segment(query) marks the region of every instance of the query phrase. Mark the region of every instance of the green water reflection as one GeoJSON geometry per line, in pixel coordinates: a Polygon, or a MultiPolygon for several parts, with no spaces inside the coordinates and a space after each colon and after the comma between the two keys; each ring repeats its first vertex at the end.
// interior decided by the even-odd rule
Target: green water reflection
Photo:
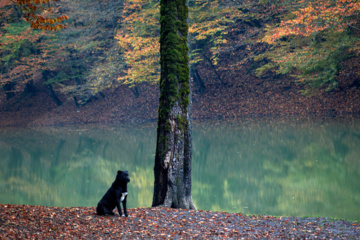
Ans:
{"type": "MultiPolygon", "coordinates": [[[[199,209],[216,211],[239,212],[250,214],[260,214],[294,216],[323,216],[360,220],[360,120],[338,121],[313,120],[309,121],[276,122],[246,121],[235,124],[204,124],[193,126],[193,199],[199,209]]],[[[156,133],[156,126],[152,126],[139,129],[126,127],[46,129],[36,130],[22,129],[0,130],[0,203],[58,206],[95,206],[112,182],[118,169],[127,169],[132,179],[129,188],[128,204],[130,208],[150,206],[152,201],[153,181],[153,168],[156,133]]]]}

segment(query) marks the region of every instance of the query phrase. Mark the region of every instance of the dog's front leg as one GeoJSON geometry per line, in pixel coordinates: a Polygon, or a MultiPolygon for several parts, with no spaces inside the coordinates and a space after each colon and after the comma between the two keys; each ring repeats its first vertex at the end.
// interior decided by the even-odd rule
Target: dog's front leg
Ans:
{"type": "Polygon", "coordinates": [[[126,195],[123,201],[122,200],[123,205],[124,213],[127,218],[128,216],[126,204],[127,197],[126,195]]]}
{"type": "Polygon", "coordinates": [[[117,206],[120,218],[122,215],[123,217],[120,203],[120,199],[118,199],[117,202],[117,206]]]}

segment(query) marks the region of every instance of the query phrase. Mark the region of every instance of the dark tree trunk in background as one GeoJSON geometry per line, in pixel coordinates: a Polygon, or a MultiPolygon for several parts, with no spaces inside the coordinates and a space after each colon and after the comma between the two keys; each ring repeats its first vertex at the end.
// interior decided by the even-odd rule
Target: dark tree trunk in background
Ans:
{"type": "Polygon", "coordinates": [[[192,141],[190,108],[191,102],[190,95],[188,46],[187,44],[188,26],[187,22],[188,8],[186,0],[161,0],[160,7],[160,22],[161,26],[160,33],[161,72],[160,85],[160,97],[157,136],[157,142],[154,172],[155,177],[154,188],[154,193],[152,207],[161,206],[175,208],[196,209],[193,203],[191,193],[191,184],[192,141]]]}
{"type": "Polygon", "coordinates": [[[57,105],[58,106],[62,105],[62,101],[60,100],[54,91],[52,85],[48,85],[49,92],[50,96],[55,102],[57,105]]]}
{"type": "Polygon", "coordinates": [[[194,81],[199,87],[199,91],[200,93],[204,92],[205,88],[205,86],[204,82],[200,76],[200,75],[196,67],[197,66],[193,66],[191,69],[191,76],[193,77],[194,81]]]}
{"type": "Polygon", "coordinates": [[[32,80],[28,81],[25,85],[24,92],[23,90],[23,95],[32,94],[30,93],[35,93],[36,91],[36,89],[32,80]]]}
{"type": "Polygon", "coordinates": [[[137,87],[135,84],[135,86],[130,88],[130,89],[134,95],[136,99],[137,98],[139,97],[139,92],[137,87]]]}
{"type": "Polygon", "coordinates": [[[3,87],[3,89],[6,95],[6,99],[8,100],[13,97],[15,96],[15,84],[12,82],[7,82],[3,87]]]}

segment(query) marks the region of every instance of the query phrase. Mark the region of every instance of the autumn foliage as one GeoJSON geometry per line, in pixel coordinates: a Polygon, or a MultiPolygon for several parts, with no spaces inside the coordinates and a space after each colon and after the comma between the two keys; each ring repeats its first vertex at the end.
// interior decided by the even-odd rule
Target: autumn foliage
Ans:
{"type": "MultiPolygon", "coordinates": [[[[127,85],[137,97],[144,92],[139,86],[140,83],[155,84],[159,82],[160,67],[159,62],[159,0],[123,0],[119,1],[83,0],[74,1],[68,0],[57,1],[23,0],[14,1],[0,0],[0,68],[1,80],[0,85],[7,98],[24,91],[27,84],[44,83],[56,93],[63,93],[67,99],[75,99],[76,104],[83,105],[95,98],[101,97],[104,90],[121,85],[127,85]],[[38,31],[38,29],[51,30],[63,30],[58,32],[48,31],[38,31]]],[[[204,91],[207,85],[220,84],[226,86],[226,78],[238,78],[234,72],[246,67],[247,77],[256,72],[256,77],[287,75],[287,81],[296,81],[311,89],[333,90],[338,88],[339,76],[344,70],[344,62],[359,55],[360,48],[359,39],[359,0],[296,0],[222,1],[218,0],[206,1],[195,1],[189,0],[189,53],[191,70],[190,75],[195,85],[204,91]]],[[[353,72],[354,80],[359,76],[360,72],[353,72]]]]}
{"type": "Polygon", "coordinates": [[[122,75],[118,77],[118,81],[131,87],[135,87],[137,83],[142,82],[156,83],[159,79],[160,66],[159,63],[160,50],[159,37],[159,1],[152,1],[126,0],[124,3],[124,13],[121,20],[122,28],[118,30],[116,37],[121,48],[122,53],[126,62],[126,67],[122,71],[122,75]]]}
{"type": "MultiPolygon", "coordinates": [[[[7,99],[24,92],[28,86],[33,86],[44,83],[50,90],[53,96],[63,93],[67,99],[77,98],[76,103],[81,105],[97,94],[103,89],[111,87],[114,80],[114,76],[122,67],[118,47],[114,40],[114,29],[117,24],[117,12],[113,11],[120,6],[122,2],[108,1],[104,3],[100,1],[62,1],[60,5],[51,4],[51,12],[46,8],[40,9],[40,5],[37,11],[43,19],[52,19],[64,12],[71,19],[66,23],[67,28],[60,31],[40,31],[24,20],[24,9],[9,1],[1,0],[0,14],[5,17],[0,19],[0,85],[7,99]],[[95,27],[96,31],[90,29],[95,27]]],[[[55,19],[54,25],[49,25],[49,30],[60,29],[55,19]]]]}
{"type": "Polygon", "coordinates": [[[24,16],[25,20],[31,23],[31,27],[35,29],[55,31],[60,30],[67,27],[62,22],[68,19],[67,15],[63,15],[58,17],[53,17],[53,9],[49,6],[50,2],[58,0],[12,0],[22,9],[24,16]],[[49,7],[45,7],[46,3],[49,7]]]}
{"type": "MultiPolygon", "coordinates": [[[[124,5],[123,16],[121,20],[122,27],[118,30],[116,38],[119,42],[127,65],[122,74],[118,79],[121,83],[127,84],[132,87],[141,82],[157,83],[159,79],[160,68],[159,63],[160,58],[159,49],[159,1],[155,0],[151,1],[137,0],[125,0],[124,5]]],[[[217,65],[218,61],[218,56],[222,47],[226,45],[227,41],[225,37],[231,25],[239,18],[245,16],[238,8],[236,1],[225,5],[219,1],[214,1],[205,2],[189,1],[190,10],[189,15],[189,29],[190,61],[193,67],[202,61],[210,61],[212,65],[217,65]]]]}
{"type": "Polygon", "coordinates": [[[266,58],[272,60],[256,70],[260,75],[269,70],[282,74],[291,74],[299,80],[297,81],[311,87],[303,92],[306,93],[311,93],[313,89],[323,88],[328,91],[338,88],[338,76],[341,72],[343,62],[360,54],[359,36],[360,32],[359,24],[360,2],[356,0],[315,0],[307,1],[301,0],[282,8],[284,12],[281,16],[282,18],[278,25],[267,25],[265,35],[261,40],[273,46],[271,51],[265,53],[255,57],[256,61],[266,58]]]}
{"type": "Polygon", "coordinates": [[[270,29],[263,40],[268,43],[273,44],[276,40],[286,36],[292,35],[309,36],[317,32],[325,30],[330,28],[336,31],[341,32],[345,31],[348,27],[355,27],[357,23],[357,15],[360,14],[360,2],[356,0],[339,0],[333,1],[325,0],[307,1],[303,0],[298,3],[305,6],[291,13],[295,17],[289,20],[283,20],[278,27],[270,29]]]}

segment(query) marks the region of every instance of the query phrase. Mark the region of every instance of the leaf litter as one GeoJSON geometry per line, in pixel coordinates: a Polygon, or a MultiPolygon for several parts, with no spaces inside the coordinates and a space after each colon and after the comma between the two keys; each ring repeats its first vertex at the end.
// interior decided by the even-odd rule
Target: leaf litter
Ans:
{"type": "Polygon", "coordinates": [[[278,217],[254,215],[249,216],[238,213],[234,213],[158,208],[144,208],[128,209],[129,217],[109,216],[97,216],[94,207],[51,207],[20,205],[0,204],[0,239],[120,239],[227,239],[257,239],[261,238],[274,239],[360,239],[360,223],[316,217],[278,217]]]}

